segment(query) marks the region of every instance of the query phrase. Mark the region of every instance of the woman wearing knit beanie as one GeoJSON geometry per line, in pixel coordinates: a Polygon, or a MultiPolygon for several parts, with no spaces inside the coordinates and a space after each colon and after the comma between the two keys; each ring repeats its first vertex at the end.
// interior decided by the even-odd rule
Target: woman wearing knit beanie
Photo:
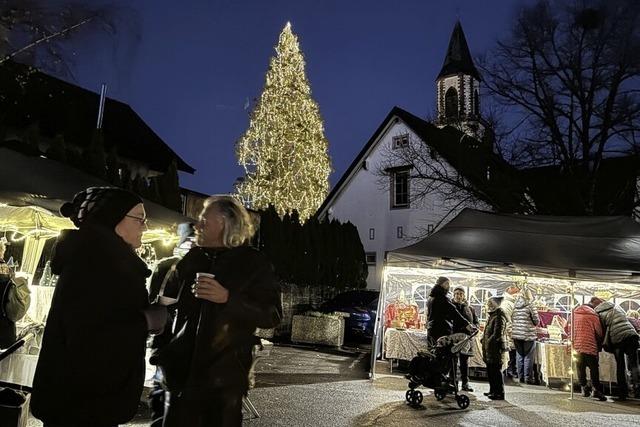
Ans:
{"type": "Polygon", "coordinates": [[[59,209],[62,215],[71,219],[79,230],[65,230],[58,239],[51,265],[53,273],[59,276],[46,324],[41,350],[34,378],[31,408],[33,414],[44,422],[44,427],[67,426],[87,426],[106,427],[126,423],[135,415],[143,387],[145,367],[145,346],[148,333],[161,331],[166,321],[165,307],[150,306],[145,284],[150,272],[133,250],[141,246],[142,234],[146,227],[146,215],[142,201],[137,195],[121,189],[108,187],[91,187],[76,194],[72,202],[66,203],[59,209]]]}

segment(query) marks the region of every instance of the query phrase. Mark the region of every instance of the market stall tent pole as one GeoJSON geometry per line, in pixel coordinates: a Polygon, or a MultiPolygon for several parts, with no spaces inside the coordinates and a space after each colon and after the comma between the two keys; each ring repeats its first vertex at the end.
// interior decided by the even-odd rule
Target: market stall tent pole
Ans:
{"type": "MultiPolygon", "coordinates": [[[[570,389],[570,400],[573,400],[574,396],[574,372],[573,368],[574,354],[574,336],[575,328],[574,324],[575,314],[574,316],[575,306],[574,302],[575,300],[575,281],[571,279],[570,284],[570,305],[571,303],[570,320],[571,324],[570,327],[570,355],[569,359],[570,389]]],[[[569,272],[575,277],[575,272],[569,272]]]]}
{"type": "Polygon", "coordinates": [[[375,379],[376,365],[378,351],[378,346],[380,346],[381,359],[384,357],[383,340],[379,338],[383,328],[384,310],[386,306],[386,294],[385,290],[387,281],[387,270],[386,265],[383,268],[383,278],[379,296],[376,315],[376,319],[374,323],[374,331],[372,339],[371,352],[371,358],[369,378],[373,381],[375,379]]]}

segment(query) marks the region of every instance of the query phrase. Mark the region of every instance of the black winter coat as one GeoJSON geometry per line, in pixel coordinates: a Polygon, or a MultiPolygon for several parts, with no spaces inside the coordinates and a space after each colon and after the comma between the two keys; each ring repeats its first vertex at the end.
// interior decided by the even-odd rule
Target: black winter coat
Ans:
{"type": "Polygon", "coordinates": [[[281,320],[280,289],[276,282],[271,265],[263,254],[251,247],[242,247],[218,249],[194,247],[177,264],[175,272],[168,282],[167,287],[182,287],[173,330],[168,344],[161,343],[167,338],[155,342],[157,349],[154,360],[164,371],[165,384],[170,391],[190,396],[219,392],[223,389],[245,392],[248,388],[248,376],[252,361],[252,347],[260,341],[254,336],[255,328],[274,328],[281,320]],[[229,292],[229,301],[223,305],[195,298],[191,291],[197,272],[210,272],[229,292]]]}
{"type": "Polygon", "coordinates": [[[490,313],[486,323],[482,340],[483,357],[484,363],[498,364],[502,364],[502,354],[506,351],[508,351],[508,345],[506,335],[507,320],[501,308],[497,308],[496,310],[490,313]]]}
{"type": "Polygon", "coordinates": [[[459,312],[447,296],[447,291],[443,288],[439,286],[434,286],[431,291],[427,304],[427,318],[428,322],[427,329],[428,336],[434,340],[453,333],[453,326],[454,322],[459,322],[466,327],[469,323],[459,312]]]}
{"type": "Polygon", "coordinates": [[[149,304],[145,281],[150,273],[145,264],[125,242],[112,231],[100,227],[65,231],[58,240],[52,262],[52,272],[60,276],[55,289],[44,333],[41,350],[33,382],[31,408],[33,415],[47,423],[69,426],[107,426],[125,423],[135,416],[143,388],[145,369],[145,350],[147,326],[143,311],[149,304]]]}
{"type": "MultiPolygon", "coordinates": [[[[0,274],[0,348],[5,349],[15,343],[17,337],[16,334],[16,323],[8,317],[7,309],[6,309],[9,302],[9,296],[11,289],[15,286],[8,274],[0,274]]],[[[0,259],[0,264],[5,262],[0,259]]]]}
{"type": "Polygon", "coordinates": [[[470,333],[467,328],[469,323],[473,325],[473,326],[477,327],[478,321],[475,311],[471,308],[467,302],[460,303],[452,302],[458,311],[464,318],[467,321],[463,321],[459,318],[454,318],[454,322],[453,333],[464,333],[469,335],[470,333]]]}

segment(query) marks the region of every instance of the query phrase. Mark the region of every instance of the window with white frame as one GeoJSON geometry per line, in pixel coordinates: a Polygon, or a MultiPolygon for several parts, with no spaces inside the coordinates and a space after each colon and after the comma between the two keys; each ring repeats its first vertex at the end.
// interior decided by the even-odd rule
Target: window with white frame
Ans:
{"type": "Polygon", "coordinates": [[[497,289],[470,288],[467,293],[470,307],[474,310],[479,320],[482,321],[486,320],[488,316],[484,307],[487,300],[497,294],[497,289]]]}
{"type": "Polygon", "coordinates": [[[419,314],[426,316],[426,306],[432,286],[425,284],[421,284],[413,288],[412,297],[413,299],[418,306],[419,314]]]}
{"type": "Polygon", "coordinates": [[[408,146],[409,144],[409,137],[408,133],[404,134],[395,136],[392,137],[392,148],[395,149],[403,148],[408,146]]]}
{"type": "Polygon", "coordinates": [[[375,266],[376,264],[376,252],[367,252],[365,253],[366,259],[366,263],[370,266],[375,266]]]}
{"type": "Polygon", "coordinates": [[[616,299],[616,303],[626,312],[633,311],[640,311],[640,301],[631,299],[616,299]]]}
{"type": "Polygon", "coordinates": [[[564,314],[566,319],[569,314],[573,308],[577,307],[581,302],[577,299],[579,296],[574,297],[572,306],[571,301],[571,296],[564,294],[554,294],[552,307],[558,312],[564,314]]]}
{"type": "Polygon", "coordinates": [[[409,198],[409,194],[410,168],[399,168],[391,171],[391,208],[406,208],[410,207],[409,198]]]}

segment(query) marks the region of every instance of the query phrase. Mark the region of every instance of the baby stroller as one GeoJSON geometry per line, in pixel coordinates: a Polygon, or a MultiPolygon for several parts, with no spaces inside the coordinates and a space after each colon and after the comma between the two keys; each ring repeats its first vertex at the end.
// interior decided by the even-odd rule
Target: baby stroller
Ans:
{"type": "Polygon", "coordinates": [[[443,400],[447,395],[453,393],[460,409],[466,409],[470,403],[469,396],[459,393],[456,375],[456,361],[459,354],[464,351],[468,352],[473,338],[479,332],[476,330],[470,335],[459,333],[441,337],[433,346],[433,342],[425,352],[419,352],[417,356],[412,359],[409,366],[409,372],[406,376],[409,382],[405,398],[410,405],[416,407],[421,404],[423,397],[422,392],[415,388],[422,386],[433,389],[435,397],[439,401],[443,400]]]}

